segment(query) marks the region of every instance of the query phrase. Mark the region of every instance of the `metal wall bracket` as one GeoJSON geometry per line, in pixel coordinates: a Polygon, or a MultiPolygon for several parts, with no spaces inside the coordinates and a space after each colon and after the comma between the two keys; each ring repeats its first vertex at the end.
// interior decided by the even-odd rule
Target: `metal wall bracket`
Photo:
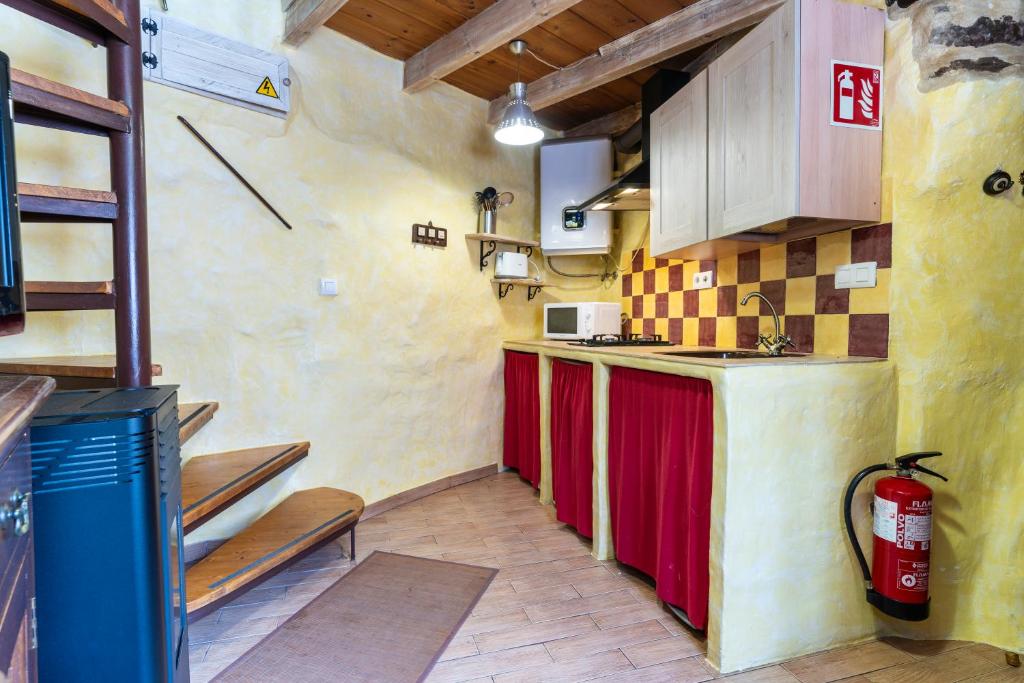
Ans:
{"type": "Polygon", "coordinates": [[[533,246],[526,246],[520,245],[516,247],[517,253],[523,253],[524,249],[528,258],[532,257],[533,253],[533,246]]]}
{"type": "Polygon", "coordinates": [[[480,260],[479,262],[481,273],[488,264],[487,258],[496,251],[497,247],[496,242],[492,240],[493,241],[480,241],[480,260]],[[489,245],[489,250],[485,251],[485,244],[489,245]]]}
{"type": "Polygon", "coordinates": [[[499,300],[507,296],[510,291],[514,288],[514,284],[510,283],[498,283],[499,300]]]}
{"type": "Polygon", "coordinates": [[[533,300],[541,290],[543,288],[540,286],[528,286],[527,291],[528,301],[533,300]]]}

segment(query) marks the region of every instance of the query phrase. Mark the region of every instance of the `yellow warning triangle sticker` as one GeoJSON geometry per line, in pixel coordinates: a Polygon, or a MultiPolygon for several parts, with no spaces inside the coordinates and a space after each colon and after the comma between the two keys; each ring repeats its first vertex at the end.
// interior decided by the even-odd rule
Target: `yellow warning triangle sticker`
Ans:
{"type": "Polygon", "coordinates": [[[278,94],[269,76],[266,76],[256,91],[259,94],[269,97],[280,99],[278,94]]]}

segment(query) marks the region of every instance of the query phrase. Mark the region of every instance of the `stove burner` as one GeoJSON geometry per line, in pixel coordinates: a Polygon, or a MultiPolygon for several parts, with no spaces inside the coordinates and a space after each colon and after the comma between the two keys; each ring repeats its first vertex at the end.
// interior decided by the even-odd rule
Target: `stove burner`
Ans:
{"type": "Polygon", "coordinates": [[[665,346],[672,345],[672,342],[663,340],[661,335],[645,336],[640,334],[620,335],[604,334],[606,335],[595,335],[589,339],[582,340],[574,342],[568,344],[591,347],[618,346],[665,346]]]}

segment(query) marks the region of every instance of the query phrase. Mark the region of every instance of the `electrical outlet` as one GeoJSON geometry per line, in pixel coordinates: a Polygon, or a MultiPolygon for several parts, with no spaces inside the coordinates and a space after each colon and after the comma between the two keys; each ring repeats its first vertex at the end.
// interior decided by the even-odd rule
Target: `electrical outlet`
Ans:
{"type": "Polygon", "coordinates": [[[447,228],[433,226],[432,221],[425,225],[421,224],[414,224],[412,227],[412,242],[432,246],[443,247],[447,246],[447,228]]]}
{"type": "Polygon", "coordinates": [[[319,284],[319,296],[338,296],[338,280],[331,278],[321,278],[319,284]]]}
{"type": "Polygon", "coordinates": [[[834,289],[873,288],[877,283],[877,262],[864,262],[844,265],[836,267],[834,289]]]}
{"type": "Polygon", "coordinates": [[[693,275],[693,289],[706,289],[713,286],[713,271],[701,271],[693,275]]]}

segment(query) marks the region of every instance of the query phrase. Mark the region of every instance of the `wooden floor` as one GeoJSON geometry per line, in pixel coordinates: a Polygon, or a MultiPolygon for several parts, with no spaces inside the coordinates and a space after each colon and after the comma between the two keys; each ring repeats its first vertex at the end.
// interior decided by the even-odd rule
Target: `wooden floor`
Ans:
{"type": "MultiPolygon", "coordinates": [[[[704,642],[659,607],[650,586],[620,569],[614,562],[600,563],[590,557],[588,544],[552,517],[551,510],[538,504],[533,490],[509,472],[450,489],[361,522],[357,536],[358,560],[377,549],[498,567],[498,575],[427,681],[431,682],[507,683],[533,681],[600,681],[696,683],[717,678],[704,661],[704,642]]],[[[821,653],[723,679],[732,683],[883,683],[1024,683],[1024,669],[1007,667],[1003,652],[988,646],[955,641],[921,642],[894,639],[821,653]]],[[[344,554],[347,536],[190,626],[192,681],[207,681],[354,566],[344,554]]]]}

